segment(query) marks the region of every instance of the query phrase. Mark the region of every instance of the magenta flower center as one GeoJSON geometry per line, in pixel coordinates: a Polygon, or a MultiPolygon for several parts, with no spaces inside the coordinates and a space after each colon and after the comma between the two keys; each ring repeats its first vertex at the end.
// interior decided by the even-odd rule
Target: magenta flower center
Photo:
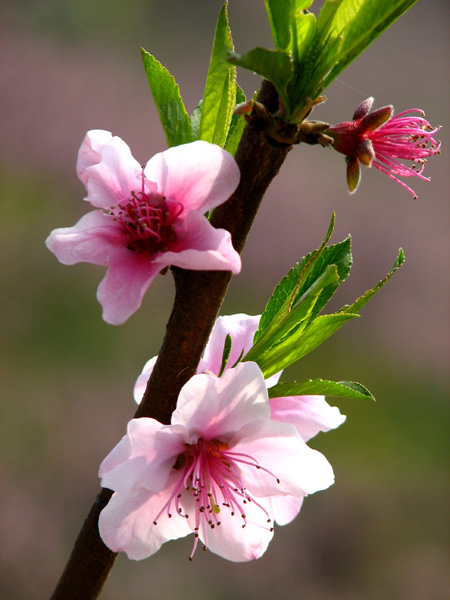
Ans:
{"type": "Polygon", "coordinates": [[[129,241],[127,247],[132,252],[154,254],[166,251],[176,238],[176,234],[173,228],[173,224],[184,208],[181,205],[173,202],[169,203],[164,196],[157,194],[148,194],[142,191],[138,192],[132,191],[130,199],[111,208],[110,214],[120,223],[129,241]]]}
{"type": "MultiPolygon", "coordinates": [[[[221,525],[221,515],[226,509],[232,517],[242,518],[242,527],[246,527],[247,521],[245,506],[251,502],[255,505],[265,514],[269,529],[272,530],[271,519],[267,511],[255,498],[250,495],[245,486],[239,465],[244,464],[263,470],[273,476],[279,484],[279,479],[265,468],[260,466],[254,458],[245,454],[228,451],[228,445],[217,440],[207,441],[200,439],[193,445],[186,444],[186,451],[179,455],[173,468],[180,473],[168,500],[156,517],[153,523],[157,526],[158,518],[164,513],[171,517],[175,514],[183,518],[191,517],[182,506],[184,500],[189,500],[189,494],[194,501],[194,529],[195,541],[190,557],[191,561],[197,546],[200,528],[202,528],[205,544],[208,529],[213,529],[221,525]]],[[[193,502],[188,502],[191,507],[193,502]]]]}

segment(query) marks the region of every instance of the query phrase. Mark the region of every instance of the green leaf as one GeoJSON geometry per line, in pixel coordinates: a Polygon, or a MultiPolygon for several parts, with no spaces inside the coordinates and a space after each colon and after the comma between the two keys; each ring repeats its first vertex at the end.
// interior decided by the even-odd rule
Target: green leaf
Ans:
{"type": "MultiPolygon", "coordinates": [[[[338,5],[324,32],[324,37],[328,37],[327,46],[338,49],[337,57],[332,56],[325,61],[325,71],[333,61],[334,65],[325,77],[323,86],[326,87],[360,54],[385,30],[418,0],[342,0],[338,5]]],[[[320,32],[320,18],[318,19],[318,27],[320,32]]],[[[336,0],[328,0],[327,5],[336,0]]]]}
{"type": "Polygon", "coordinates": [[[265,4],[271,28],[275,46],[276,49],[284,50],[288,49],[291,37],[290,26],[290,22],[291,0],[265,0],[265,4]]]}
{"type": "MultiPolygon", "coordinates": [[[[244,130],[246,123],[244,115],[240,115],[240,116],[233,114],[226,142],[224,148],[226,150],[234,157],[244,130]]],[[[245,95],[239,85],[236,85],[236,100],[235,105],[245,102],[246,98],[245,95]]]]}
{"type": "Polygon", "coordinates": [[[200,100],[198,104],[195,108],[190,118],[190,122],[193,136],[194,140],[198,140],[200,122],[202,110],[202,100],[200,100]]]}
{"type": "Polygon", "coordinates": [[[283,360],[285,356],[290,356],[293,347],[297,347],[299,338],[303,335],[303,331],[307,325],[315,305],[323,289],[338,280],[336,265],[329,265],[322,274],[296,302],[290,311],[275,319],[276,325],[272,322],[245,356],[244,360],[257,362],[261,366],[261,361],[266,364],[283,360]]]}
{"type": "Polygon", "coordinates": [[[334,212],[327,233],[319,249],[312,252],[295,265],[276,287],[260,320],[259,326],[254,338],[255,343],[269,326],[273,329],[277,323],[312,285],[314,281],[320,277],[329,265],[336,264],[339,280],[322,291],[311,316],[312,319],[318,314],[335,292],[339,284],[348,277],[352,263],[351,250],[351,241],[350,236],[338,244],[326,247],[328,241],[334,228],[335,217],[334,212]]]}
{"type": "Polygon", "coordinates": [[[311,395],[320,395],[345,397],[357,399],[367,399],[376,400],[366,387],[359,383],[348,381],[341,381],[337,382],[320,379],[309,379],[304,381],[298,382],[280,383],[268,389],[269,398],[274,398],[290,396],[311,395]]]}
{"type": "Polygon", "coordinates": [[[227,334],[225,339],[223,352],[221,364],[221,367],[218,374],[218,377],[221,377],[226,367],[231,352],[232,346],[232,339],[230,334],[227,334]]]}
{"type": "Polygon", "coordinates": [[[286,89],[289,82],[293,74],[293,65],[289,53],[281,50],[270,50],[263,48],[257,47],[243,55],[232,53],[228,53],[228,61],[235,65],[248,69],[271,81],[277,90],[284,105],[288,107],[288,99],[286,89]]]}
{"type": "Polygon", "coordinates": [[[402,265],[405,260],[405,256],[403,250],[400,248],[396,259],[391,269],[386,277],[382,280],[373,288],[367,291],[352,304],[343,307],[339,312],[348,313],[353,313],[357,312],[379,291],[396,272],[402,265]]]}
{"type": "Polygon", "coordinates": [[[293,48],[295,63],[295,77],[289,92],[291,111],[294,115],[300,112],[308,96],[315,100],[331,82],[386,29],[418,0],[326,0],[317,19],[316,28],[310,23],[307,28],[300,19],[313,19],[308,15],[299,15],[294,24],[297,28],[297,36],[294,36],[294,45],[297,40],[297,48],[293,48]]]}
{"type": "Polygon", "coordinates": [[[306,75],[303,65],[304,59],[310,50],[313,41],[316,34],[317,22],[315,15],[304,10],[312,3],[310,2],[297,2],[298,5],[293,12],[291,20],[291,25],[293,32],[293,42],[292,42],[295,65],[297,72],[299,67],[301,72],[306,75]]]}
{"type": "Polygon", "coordinates": [[[299,336],[293,336],[289,338],[283,343],[270,350],[263,355],[255,360],[261,369],[266,379],[284,369],[304,356],[326,340],[349,320],[360,316],[355,314],[338,313],[336,314],[319,316],[304,329],[299,336]]]}
{"type": "Polygon", "coordinates": [[[220,11],[217,23],[210,62],[203,99],[200,124],[198,132],[198,138],[224,147],[226,141],[232,117],[236,96],[236,69],[227,62],[227,54],[234,49],[230,32],[227,13],[227,3],[225,3],[220,11]]]}
{"type": "Polygon", "coordinates": [[[166,138],[169,147],[184,144],[194,141],[189,118],[180,95],[179,88],[174,79],[166,68],[153,56],[141,48],[143,62],[150,88],[160,119],[166,138]]]}

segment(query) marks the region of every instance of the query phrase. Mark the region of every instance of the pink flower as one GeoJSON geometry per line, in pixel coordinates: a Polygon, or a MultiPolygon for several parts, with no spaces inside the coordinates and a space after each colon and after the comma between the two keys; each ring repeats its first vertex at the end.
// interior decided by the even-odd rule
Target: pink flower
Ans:
{"type": "MultiPolygon", "coordinates": [[[[324,396],[292,396],[293,397],[270,398],[270,403],[272,419],[281,422],[292,423],[305,442],[321,432],[325,432],[338,427],[345,421],[346,417],[342,415],[337,407],[330,406],[326,401],[324,396]]],[[[250,316],[243,314],[219,317],[214,326],[197,371],[218,375],[221,366],[224,344],[228,333],[232,339],[232,347],[226,368],[232,367],[240,357],[251,349],[254,335],[259,325],[260,316],[250,316]]],[[[136,402],[140,403],[157,357],[153,357],[146,364],[135,385],[134,394],[136,402]]],[[[276,384],[281,376],[281,372],[266,380],[266,386],[270,387],[276,384]]]]}
{"type": "Polygon", "coordinates": [[[248,561],[262,556],[272,538],[274,521],[285,523],[294,517],[304,496],[329,487],[334,481],[333,470],[323,455],[307,446],[292,425],[272,420],[265,381],[256,363],[247,362],[226,371],[220,378],[207,374],[194,375],[182,389],[170,425],[163,425],[151,418],[134,419],[128,424],[127,433],[102,463],[99,473],[103,486],[115,490],[111,500],[100,514],[99,527],[102,540],[112,551],[124,551],[132,559],[143,559],[155,553],[165,542],[194,533],[193,556],[199,540],[214,553],[233,561],[248,561]]]}
{"type": "Polygon", "coordinates": [[[233,248],[229,231],[213,228],[203,213],[225,202],[237,187],[240,177],[239,168],[230,154],[215,145],[200,141],[171,148],[152,157],[144,168],[134,159],[128,146],[119,138],[106,131],[94,130],[87,133],[79,151],[77,173],[87,190],[87,200],[97,209],[83,216],[74,227],[53,230],[45,243],[62,263],[70,265],[81,262],[88,262],[109,268],[97,291],[97,297],[103,308],[103,318],[110,324],[121,324],[140,307],[143,296],[156,275],[170,265],[193,270],[228,270],[238,274],[241,267],[240,257],[233,248]]]}
{"type": "Polygon", "coordinates": [[[350,193],[356,192],[360,179],[360,163],[368,167],[372,165],[408,190],[417,198],[415,192],[397,177],[418,177],[428,182],[430,180],[422,174],[427,157],[440,153],[440,144],[432,137],[440,128],[433,129],[428,121],[424,119],[424,112],[419,109],[409,109],[393,117],[393,107],[389,105],[370,112],[374,99],[371,97],[361,103],[355,111],[352,121],[338,124],[327,129],[324,133],[333,139],[332,144],[334,149],[346,155],[347,163],[347,180],[350,193]],[[404,165],[399,159],[413,162],[411,166],[404,165]],[[409,114],[414,112],[419,113],[420,116],[409,114]]]}

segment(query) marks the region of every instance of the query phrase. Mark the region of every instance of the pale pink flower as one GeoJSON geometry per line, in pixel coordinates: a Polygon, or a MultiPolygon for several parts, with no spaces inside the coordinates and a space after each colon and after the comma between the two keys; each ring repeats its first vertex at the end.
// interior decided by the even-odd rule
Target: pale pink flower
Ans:
{"type": "Polygon", "coordinates": [[[417,198],[415,192],[398,177],[417,177],[429,182],[429,179],[422,174],[427,157],[440,153],[440,144],[433,137],[440,128],[433,128],[424,117],[424,112],[419,109],[410,109],[393,116],[393,107],[389,105],[370,112],[374,99],[370,97],[358,106],[354,113],[352,121],[340,123],[325,130],[324,133],[332,138],[334,149],[346,155],[347,161],[347,179],[349,191],[353,193],[357,189],[360,179],[359,163],[369,167],[373,166],[407,189],[417,198]],[[413,162],[411,166],[405,165],[400,159],[413,162]]]}
{"type": "MultiPolygon", "coordinates": [[[[269,400],[273,420],[294,424],[303,440],[307,441],[320,432],[325,432],[338,427],[345,421],[346,417],[342,415],[337,407],[330,406],[322,395],[314,396],[298,396],[275,398],[269,400]]],[[[205,372],[217,375],[220,371],[225,340],[226,336],[230,334],[232,341],[232,349],[227,365],[227,369],[233,366],[239,358],[251,349],[254,335],[259,325],[260,316],[249,316],[245,314],[237,314],[217,318],[197,371],[199,373],[205,372]]],[[[136,402],[140,403],[157,357],[153,357],[145,365],[135,384],[134,395],[136,402]]],[[[271,387],[276,384],[281,376],[281,372],[266,380],[266,386],[271,387]]]]}
{"type": "Polygon", "coordinates": [[[285,523],[294,517],[304,496],[329,487],[334,481],[333,470],[323,455],[307,446],[293,425],[272,421],[265,380],[256,363],[247,362],[226,371],[220,378],[209,374],[194,375],[182,388],[170,425],[164,425],[151,418],[133,419],[128,425],[127,434],[102,463],[99,473],[103,486],[115,490],[111,500],[100,514],[99,529],[104,543],[113,551],[125,551],[129,558],[139,560],[152,555],[166,542],[193,533],[195,537],[191,557],[195,551],[199,540],[213,552],[229,560],[240,562],[258,558],[264,553],[273,535],[273,521],[285,523]]]}
{"type": "Polygon", "coordinates": [[[237,187],[240,177],[239,168],[230,154],[215,145],[200,141],[171,148],[152,157],[143,169],[134,158],[127,144],[107,131],[93,130],[88,132],[79,150],[77,172],[87,191],[86,200],[98,209],[88,213],[73,227],[53,230],[45,243],[63,264],[70,265],[84,261],[109,268],[97,291],[97,297],[103,308],[103,318],[110,324],[121,324],[140,307],[143,296],[156,275],[170,265],[193,270],[226,270],[238,273],[241,267],[240,257],[233,247],[229,232],[211,226],[204,213],[226,201],[237,187]]]}

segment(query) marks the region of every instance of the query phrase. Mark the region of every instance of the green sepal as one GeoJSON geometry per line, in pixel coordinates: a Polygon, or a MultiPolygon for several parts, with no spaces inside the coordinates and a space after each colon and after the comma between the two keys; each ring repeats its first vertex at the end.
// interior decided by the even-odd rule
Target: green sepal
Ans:
{"type": "Polygon", "coordinates": [[[169,147],[180,145],[194,141],[189,117],[181,97],[179,87],[170,73],[154,56],[147,52],[142,48],[141,50],[144,67],[150,88],[166,138],[169,147]]]}
{"type": "Polygon", "coordinates": [[[230,334],[227,334],[225,339],[223,352],[220,370],[219,369],[218,377],[221,377],[226,367],[231,352],[232,346],[232,339],[230,334]]]}
{"type": "Polygon", "coordinates": [[[337,382],[320,379],[309,379],[304,381],[298,382],[280,383],[268,389],[269,398],[274,398],[290,396],[313,395],[319,395],[343,397],[358,399],[366,399],[375,400],[374,396],[366,387],[359,383],[348,381],[339,381],[337,382]]]}
{"type": "Polygon", "coordinates": [[[228,52],[232,52],[234,48],[228,21],[227,8],[226,2],[220,11],[217,23],[208,73],[206,81],[202,105],[200,123],[198,131],[198,139],[207,141],[224,147],[230,126],[236,99],[236,69],[226,60],[228,52]]]}

